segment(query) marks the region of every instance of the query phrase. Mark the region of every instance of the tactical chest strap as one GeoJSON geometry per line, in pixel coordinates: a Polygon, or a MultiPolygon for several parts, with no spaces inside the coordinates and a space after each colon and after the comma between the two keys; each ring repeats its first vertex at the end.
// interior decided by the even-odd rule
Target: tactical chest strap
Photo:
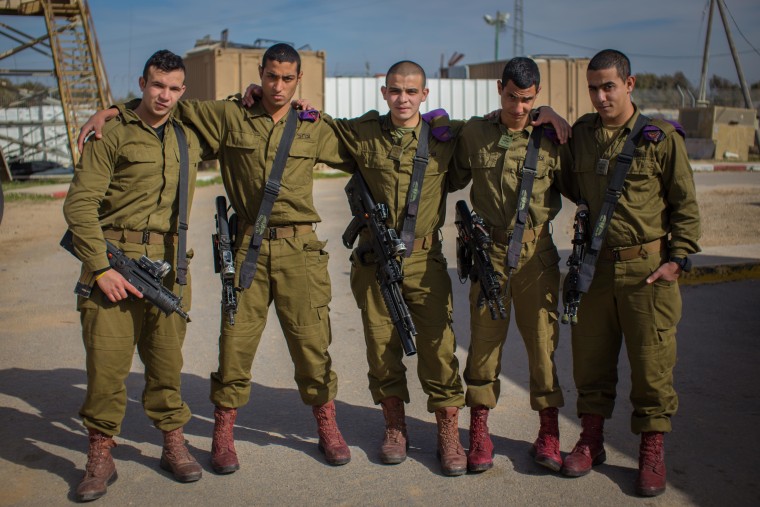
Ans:
{"type": "Polygon", "coordinates": [[[280,191],[281,181],[295,134],[298,121],[297,111],[291,107],[288,115],[280,143],[276,152],[270,175],[265,185],[263,198],[255,221],[253,233],[246,256],[240,268],[239,283],[240,287],[246,289],[250,287],[255,275],[258,257],[260,253],[260,248],[263,241],[263,233],[267,227],[273,206],[280,191]]]}
{"type": "Polygon", "coordinates": [[[534,128],[531,134],[523,167],[521,185],[519,190],[516,219],[515,224],[508,248],[507,253],[507,268],[511,271],[517,268],[519,262],[522,246],[522,241],[528,216],[535,177],[537,173],[538,155],[543,134],[543,127],[539,126],[534,128]]]}
{"type": "Polygon", "coordinates": [[[176,280],[179,285],[187,285],[187,280],[188,264],[186,252],[188,221],[189,167],[189,160],[187,139],[183,130],[177,123],[173,123],[174,130],[178,145],[180,161],[179,190],[178,242],[177,255],[177,263],[176,267],[177,275],[176,280]]]}
{"type": "Polygon", "coordinates": [[[579,269],[578,290],[583,293],[587,293],[592,282],[598,258],[605,238],[617,203],[621,196],[625,180],[633,161],[633,155],[642,133],[643,129],[649,121],[648,117],[640,114],[629,134],[617,159],[610,183],[606,191],[600,214],[592,231],[589,248],[585,253],[583,261],[579,269]]]}
{"type": "Polygon", "coordinates": [[[418,144],[413,160],[413,170],[407,196],[406,214],[403,224],[400,236],[406,247],[405,257],[409,257],[412,253],[414,246],[416,221],[418,216],[419,204],[425,172],[429,158],[428,148],[429,138],[429,124],[422,119],[422,124],[418,144]]]}

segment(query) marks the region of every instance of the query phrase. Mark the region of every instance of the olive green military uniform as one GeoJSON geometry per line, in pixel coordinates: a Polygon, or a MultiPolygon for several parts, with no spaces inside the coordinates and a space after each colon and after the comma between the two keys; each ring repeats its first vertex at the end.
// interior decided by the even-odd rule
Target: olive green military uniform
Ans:
{"type": "MultiPolygon", "coordinates": [[[[432,412],[441,407],[460,407],[464,405],[463,392],[455,350],[455,339],[451,325],[452,291],[446,260],[442,253],[439,228],[444,224],[447,172],[454,150],[454,142],[441,142],[431,137],[429,144],[429,161],[425,172],[415,230],[415,247],[411,256],[403,260],[402,292],[417,330],[418,374],[423,390],[428,396],[427,409],[432,412]]],[[[336,120],[332,122],[339,137],[355,160],[376,202],[387,204],[389,209],[388,226],[400,231],[404,220],[406,203],[421,124],[394,141],[391,117],[372,110],[361,117],[350,120],[336,120]],[[403,148],[398,161],[388,157],[395,143],[403,148]]],[[[369,385],[375,404],[393,395],[409,403],[401,343],[388,312],[376,281],[376,265],[363,265],[352,255],[351,285],[354,296],[361,311],[367,349],[369,385]]],[[[358,248],[364,248],[369,238],[361,234],[358,248]]]]}
{"type": "MultiPolygon", "coordinates": [[[[531,407],[535,410],[564,406],[563,398],[557,377],[554,356],[559,336],[557,307],[560,274],[558,264],[559,256],[551,235],[551,222],[561,208],[561,192],[565,192],[560,163],[561,154],[570,155],[568,150],[544,136],[541,143],[519,263],[512,276],[505,302],[508,318],[492,320],[487,304],[479,307],[480,283],[472,283],[470,289],[471,339],[464,377],[467,384],[467,406],[495,408],[499,397],[502,352],[509,326],[510,307],[514,304],[516,322],[526,348],[529,362],[531,407]]],[[[489,253],[496,271],[501,272],[500,285],[503,293],[507,274],[506,259],[509,239],[515,226],[518,196],[522,182],[522,171],[532,127],[528,126],[523,131],[510,133],[497,117],[490,120],[473,118],[467,123],[460,135],[455,157],[456,167],[451,183],[454,189],[462,188],[472,179],[470,196],[473,209],[484,221],[494,241],[489,253]]]]}
{"type": "MultiPolygon", "coordinates": [[[[92,279],[92,275],[109,267],[104,236],[133,259],[145,255],[154,260],[164,259],[173,265],[163,282],[168,289],[182,296],[183,310],[190,311],[191,296],[189,273],[186,287],[176,284],[177,227],[179,207],[178,187],[180,167],[180,154],[172,122],[178,121],[171,116],[165,125],[163,143],[152,128],[146,124],[130,109],[104,126],[102,140],[86,144],[64,204],[64,214],[74,237],[75,250],[83,263],[83,279],[92,279]],[[149,244],[133,242],[136,231],[152,231],[149,244]]],[[[127,394],[124,382],[130,370],[135,348],[145,366],[145,386],[142,397],[145,412],[160,430],[169,431],[184,426],[191,414],[180,393],[180,374],[183,363],[182,351],[186,322],[176,312],[168,317],[145,299],[127,299],[113,304],[95,285],[90,298],[78,300],[86,352],[88,382],[86,398],[80,412],[86,426],[109,435],[119,434],[127,402],[127,394]]],[[[198,138],[192,130],[182,126],[187,138],[190,164],[188,202],[191,202],[201,149],[198,138]]]]}
{"type": "MultiPolygon", "coordinates": [[[[682,257],[699,251],[700,222],[693,178],[683,140],[670,123],[652,119],[649,124],[660,128],[660,133],[654,137],[643,135],[634,153],[634,159],[612,219],[589,292],[581,297],[577,324],[573,328],[574,377],[578,393],[577,414],[597,414],[609,419],[613,411],[616,394],[618,357],[623,335],[632,373],[631,400],[634,408],[631,422],[632,432],[670,432],[670,418],[676,412],[678,401],[673,385],[673,370],[676,359],[676,327],[681,315],[681,300],[678,283],[660,279],[649,285],[645,279],[672,256],[682,257]],[[633,259],[615,261],[633,251],[639,252],[633,259]]],[[[579,188],[577,196],[589,202],[591,228],[596,224],[613,169],[624,142],[639,114],[638,109],[624,127],[619,140],[603,141],[602,125],[598,114],[585,115],[574,124],[571,145],[574,159],[573,176],[579,188]],[[597,159],[610,157],[607,175],[597,174],[597,159]]]]}
{"type": "MultiPolygon", "coordinates": [[[[255,277],[250,287],[240,292],[235,325],[231,326],[226,318],[222,319],[218,371],[211,375],[211,400],[216,406],[234,408],[245,405],[249,400],[252,363],[267,319],[269,305],[273,302],[295,367],[295,378],[303,403],[310,405],[322,405],[333,399],[337,392],[337,376],[332,369],[328,347],[332,341],[328,305],[331,299],[331,288],[327,265],[329,256],[313,229],[313,224],[321,221],[313,202],[313,167],[319,161],[338,168],[349,168],[350,158],[339,154],[339,144],[332,130],[324,121],[299,121],[281,181],[282,186],[271,213],[268,230],[260,250],[255,277]]],[[[287,119],[287,115],[275,123],[259,103],[246,110],[238,100],[224,101],[181,101],[178,105],[178,115],[197,129],[200,135],[218,154],[226,191],[239,220],[235,245],[237,274],[248,250],[252,230],[287,119]]]]}

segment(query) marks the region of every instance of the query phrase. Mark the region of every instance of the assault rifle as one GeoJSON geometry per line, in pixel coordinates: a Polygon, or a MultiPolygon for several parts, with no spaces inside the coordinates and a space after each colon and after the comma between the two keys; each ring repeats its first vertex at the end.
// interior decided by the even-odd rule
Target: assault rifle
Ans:
{"type": "Polygon", "coordinates": [[[478,299],[478,307],[483,308],[487,301],[492,320],[507,319],[507,313],[503,301],[503,294],[500,289],[499,278],[503,275],[494,269],[492,261],[488,252],[492,244],[492,240],[485,227],[483,220],[475,212],[471,212],[463,199],[455,204],[455,223],[458,233],[457,242],[457,269],[460,281],[464,283],[469,276],[473,283],[480,281],[481,290],[478,299]]]}
{"type": "Polygon", "coordinates": [[[234,257],[232,249],[233,239],[230,233],[231,223],[236,221],[236,215],[233,214],[232,218],[228,221],[227,212],[227,204],[225,196],[216,196],[216,213],[215,217],[216,233],[212,235],[212,244],[215,273],[220,274],[222,285],[222,312],[226,314],[230,325],[234,327],[235,321],[234,317],[237,311],[237,298],[235,285],[235,272],[234,257]]]}
{"type": "Polygon", "coordinates": [[[574,220],[574,232],[572,240],[572,252],[568,259],[567,264],[569,270],[564,280],[563,289],[563,294],[564,312],[561,318],[563,324],[571,323],[572,325],[577,324],[578,320],[577,313],[582,293],[578,290],[579,270],[584,258],[586,246],[588,241],[589,213],[588,207],[585,201],[579,201],[574,220]]]}
{"type": "Polygon", "coordinates": [[[345,188],[353,218],[342,236],[344,246],[351,249],[361,230],[366,227],[369,231],[372,245],[365,249],[357,249],[356,255],[358,261],[365,265],[370,264],[364,257],[370,252],[374,254],[374,261],[377,265],[376,277],[390,317],[400,337],[404,352],[408,357],[417,353],[413,338],[417,332],[408,307],[402,296],[401,287],[403,275],[399,258],[406,252],[406,247],[393,228],[388,228],[386,224],[389,215],[387,205],[375,202],[361,174],[357,171],[352,176],[345,188]]]}
{"type": "MultiPolygon", "coordinates": [[[[105,240],[107,249],[106,253],[110,266],[119,273],[142,294],[144,298],[168,316],[175,312],[188,322],[191,320],[188,314],[181,309],[181,298],[163,286],[161,281],[171,269],[171,265],[163,260],[154,261],[145,256],[136,261],[127,256],[122,250],[105,240]]],[[[76,257],[73,245],[73,234],[68,230],[59,244],[76,257]]],[[[75,293],[86,298],[90,297],[92,287],[79,282],[75,289],[75,293]]]]}

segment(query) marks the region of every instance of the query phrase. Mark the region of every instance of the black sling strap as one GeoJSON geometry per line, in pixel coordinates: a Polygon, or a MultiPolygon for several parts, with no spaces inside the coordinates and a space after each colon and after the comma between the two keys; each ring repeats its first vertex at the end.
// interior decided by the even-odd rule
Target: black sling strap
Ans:
{"type": "Polygon", "coordinates": [[[429,158],[428,148],[430,128],[427,122],[421,120],[422,122],[418,144],[413,160],[413,170],[407,195],[406,216],[405,216],[400,236],[406,247],[405,257],[409,257],[412,253],[415,237],[415,230],[418,211],[424,177],[429,158]]]}
{"type": "Polygon", "coordinates": [[[189,160],[187,139],[181,126],[173,122],[174,131],[176,136],[179,151],[180,163],[179,186],[178,184],[179,196],[178,237],[177,260],[176,270],[177,274],[176,280],[179,285],[187,285],[187,279],[188,265],[186,252],[188,221],[189,173],[189,160]]]}
{"type": "Polygon", "coordinates": [[[539,126],[533,129],[530,137],[525,160],[522,171],[522,178],[517,201],[517,211],[514,229],[510,239],[507,254],[507,267],[509,271],[516,269],[519,262],[522,246],[522,241],[528,216],[535,177],[537,173],[538,155],[543,134],[543,127],[539,126]]]}
{"type": "Polygon", "coordinates": [[[613,174],[605,195],[600,214],[593,229],[589,247],[585,253],[584,258],[579,270],[578,290],[583,293],[587,293],[592,282],[599,254],[617,203],[621,196],[625,180],[633,161],[633,153],[639,141],[643,129],[649,121],[648,117],[640,114],[629,134],[617,159],[613,174]]]}
{"type": "Polygon", "coordinates": [[[255,221],[253,233],[247,253],[240,269],[239,283],[240,287],[245,289],[249,288],[254,278],[261,245],[263,241],[263,234],[268,224],[272,209],[280,190],[282,176],[285,168],[298,123],[297,111],[291,107],[288,115],[280,143],[276,152],[270,175],[265,185],[263,198],[255,221]]]}

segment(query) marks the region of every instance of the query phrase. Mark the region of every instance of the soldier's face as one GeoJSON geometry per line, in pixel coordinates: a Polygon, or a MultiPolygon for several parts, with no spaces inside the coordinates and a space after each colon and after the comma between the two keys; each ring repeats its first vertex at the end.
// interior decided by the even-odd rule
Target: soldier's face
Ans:
{"type": "Polygon", "coordinates": [[[621,126],[630,118],[634,110],[631,100],[631,94],[635,84],[635,76],[630,76],[624,80],[619,75],[615,67],[606,69],[587,71],[587,77],[590,100],[600,116],[605,126],[621,126]]]}
{"type": "Polygon", "coordinates": [[[423,84],[423,76],[419,74],[399,75],[401,74],[389,74],[386,78],[386,85],[381,87],[381,92],[389,107],[392,121],[395,126],[400,127],[412,127],[416,126],[419,120],[419,112],[420,104],[425,101],[429,91],[423,84]]]}
{"type": "Polygon", "coordinates": [[[538,91],[534,85],[526,89],[521,89],[510,79],[505,85],[500,81],[497,82],[498,91],[501,97],[501,108],[500,118],[502,123],[509,128],[514,130],[523,129],[527,124],[530,118],[530,112],[535,102],[538,91]]]}
{"type": "Polygon", "coordinates": [[[139,80],[140,88],[142,92],[142,102],[143,110],[151,117],[148,119],[154,122],[165,118],[176,104],[185,91],[184,78],[185,80],[185,74],[183,70],[179,69],[168,72],[165,72],[155,67],[149,67],[147,78],[141,76],[139,80]]]}
{"type": "Polygon", "coordinates": [[[302,76],[298,71],[298,66],[296,62],[279,62],[271,60],[267,60],[264,66],[259,68],[262,90],[262,102],[265,108],[271,113],[271,109],[279,109],[289,105],[296,91],[297,86],[302,76]]]}

